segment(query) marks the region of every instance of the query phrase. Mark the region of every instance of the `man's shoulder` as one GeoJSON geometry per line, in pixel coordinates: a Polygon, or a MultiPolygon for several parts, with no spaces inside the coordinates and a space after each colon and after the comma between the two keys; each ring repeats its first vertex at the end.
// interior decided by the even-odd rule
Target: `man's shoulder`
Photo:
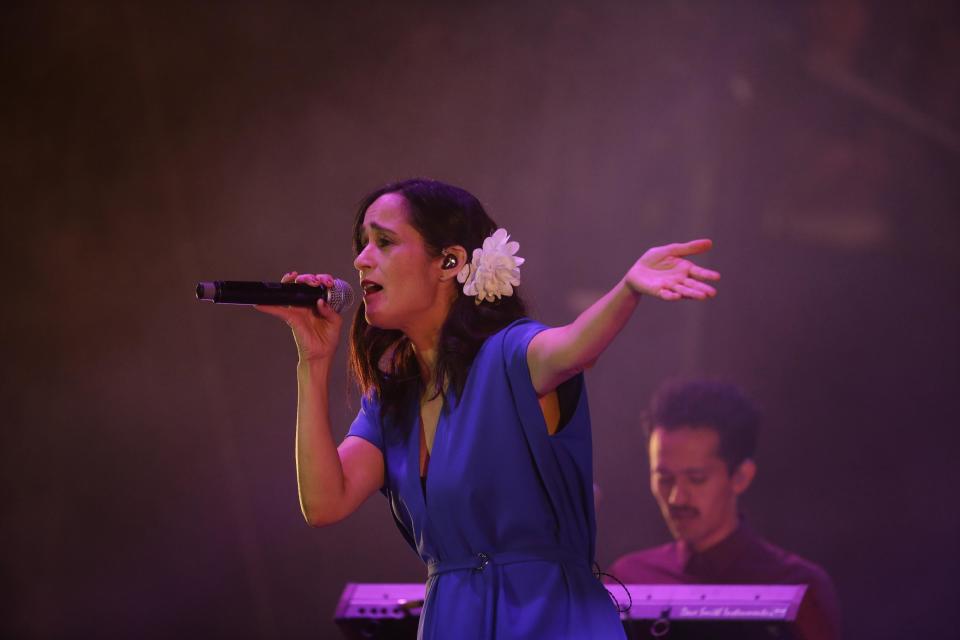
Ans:
{"type": "Polygon", "coordinates": [[[756,540],[757,544],[757,553],[747,561],[759,563],[777,573],[778,583],[801,583],[819,586],[832,584],[828,573],[818,564],[793,552],[784,549],[758,536],[756,540]]]}
{"type": "Polygon", "coordinates": [[[759,545],[763,548],[758,558],[766,557],[774,560],[770,564],[770,570],[774,571],[769,582],[784,584],[806,584],[808,589],[796,621],[803,637],[833,639],[840,637],[840,607],[837,593],[829,574],[818,564],[794,553],[785,550],[763,539],[759,539],[759,545]]]}
{"type": "Polygon", "coordinates": [[[677,546],[674,542],[658,546],[634,551],[621,556],[614,561],[609,570],[612,575],[624,583],[667,583],[682,582],[682,568],[678,560],[677,546]]]}

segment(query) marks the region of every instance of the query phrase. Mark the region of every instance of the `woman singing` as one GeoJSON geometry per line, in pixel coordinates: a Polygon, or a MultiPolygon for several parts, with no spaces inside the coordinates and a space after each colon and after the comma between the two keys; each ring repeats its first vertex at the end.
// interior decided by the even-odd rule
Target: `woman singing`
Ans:
{"type": "MultiPolygon", "coordinates": [[[[614,287],[567,326],[550,328],[528,319],[516,288],[520,282],[518,248],[467,191],[435,181],[415,179],[389,185],[372,193],[361,203],[354,228],[355,261],[364,295],[350,334],[350,366],[362,392],[361,409],[341,445],[335,445],[329,418],[328,380],[342,319],[321,300],[315,308],[257,307],[286,321],[293,331],[299,353],[296,443],[297,474],[302,511],[311,526],[328,525],[346,517],[379,488],[386,496],[399,529],[428,567],[427,595],[420,622],[421,639],[623,638],[624,634],[616,609],[592,570],[595,548],[590,423],[582,371],[593,364],[625,324],[643,295],[669,300],[712,298],[718,273],[692,264],[686,257],[709,250],[711,241],[702,240],[649,249],[614,287]]],[[[332,276],[291,273],[283,281],[332,286],[332,276]]]]}

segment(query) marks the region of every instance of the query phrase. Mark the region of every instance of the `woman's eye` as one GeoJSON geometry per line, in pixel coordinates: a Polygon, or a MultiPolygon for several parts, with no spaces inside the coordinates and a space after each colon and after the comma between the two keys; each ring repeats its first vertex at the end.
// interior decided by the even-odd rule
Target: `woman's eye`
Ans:
{"type": "Polygon", "coordinates": [[[376,242],[377,246],[383,248],[393,243],[388,239],[384,238],[378,238],[376,242]]]}

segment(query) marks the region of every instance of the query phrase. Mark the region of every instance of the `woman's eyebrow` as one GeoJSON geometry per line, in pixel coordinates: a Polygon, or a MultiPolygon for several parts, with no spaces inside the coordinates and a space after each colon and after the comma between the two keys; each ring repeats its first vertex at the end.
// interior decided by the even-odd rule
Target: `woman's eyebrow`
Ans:
{"type": "Polygon", "coordinates": [[[396,232],[392,229],[383,226],[375,222],[371,222],[369,227],[381,233],[381,234],[385,234],[396,235],[396,232]]]}
{"type": "Polygon", "coordinates": [[[366,243],[368,236],[368,227],[382,236],[387,235],[397,237],[397,233],[391,229],[374,222],[373,222],[368,225],[361,226],[358,236],[360,241],[366,243]]]}

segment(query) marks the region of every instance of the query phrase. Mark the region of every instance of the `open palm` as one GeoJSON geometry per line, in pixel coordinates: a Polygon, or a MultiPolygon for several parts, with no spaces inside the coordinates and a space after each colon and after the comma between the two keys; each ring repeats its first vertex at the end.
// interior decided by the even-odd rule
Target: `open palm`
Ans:
{"type": "Polygon", "coordinates": [[[627,273],[626,283],[634,292],[650,295],[669,301],[684,299],[703,299],[716,296],[716,290],[703,280],[715,281],[721,279],[718,272],[698,266],[685,257],[703,253],[712,248],[712,241],[708,239],[700,239],[684,243],[677,243],[651,248],[640,257],[627,273]]]}

